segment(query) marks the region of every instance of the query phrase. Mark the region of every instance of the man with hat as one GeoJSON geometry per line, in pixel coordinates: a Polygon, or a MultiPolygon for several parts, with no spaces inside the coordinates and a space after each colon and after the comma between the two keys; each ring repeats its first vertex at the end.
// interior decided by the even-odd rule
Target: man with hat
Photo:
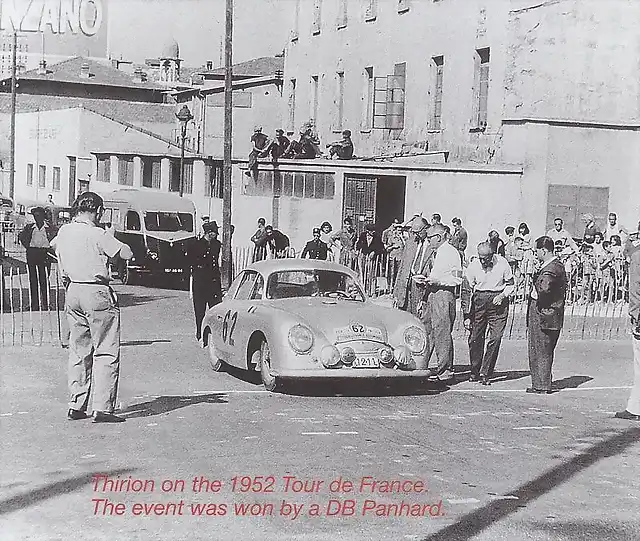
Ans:
{"type": "Polygon", "coordinates": [[[26,257],[30,284],[31,310],[48,309],[48,279],[51,263],[49,255],[50,249],[50,242],[55,236],[55,230],[45,221],[46,214],[44,208],[37,206],[30,211],[36,222],[27,224],[19,234],[18,239],[26,249],[26,257]]]}
{"type": "Polygon", "coordinates": [[[328,256],[328,245],[320,239],[321,233],[320,228],[313,228],[313,239],[307,242],[300,257],[304,259],[307,257],[314,259],[326,260],[328,256]]]}
{"type": "Polygon", "coordinates": [[[133,256],[132,249],[98,226],[104,210],[104,200],[94,192],[83,192],[73,204],[74,218],[72,222],[62,226],[54,242],[58,261],[64,281],[67,286],[65,308],[70,329],[68,386],[70,397],[68,415],[69,420],[86,419],[90,393],[92,397],[93,423],[111,423],[124,422],[124,418],[115,415],[120,365],[120,312],[116,295],[109,285],[110,278],[109,259],[117,256],[126,260],[133,256]]]}
{"type": "Polygon", "coordinates": [[[217,239],[219,231],[216,220],[207,222],[203,226],[203,236],[193,241],[188,253],[188,257],[192,272],[192,292],[196,326],[196,337],[199,342],[202,337],[201,327],[207,307],[211,307],[221,302],[222,298],[221,276],[219,262],[219,257],[221,249],[221,242],[217,239]]]}
{"type": "Polygon", "coordinates": [[[430,258],[431,249],[426,241],[427,231],[429,227],[428,221],[420,215],[416,215],[404,225],[409,227],[409,237],[405,244],[393,291],[394,306],[402,310],[408,311],[414,315],[418,316],[418,306],[422,299],[424,292],[423,288],[413,279],[413,275],[421,275],[429,272],[425,267],[430,258]]]}
{"type": "Polygon", "coordinates": [[[353,157],[354,147],[351,138],[351,130],[344,130],[342,133],[343,139],[327,144],[327,148],[329,148],[330,158],[336,157],[339,159],[352,159],[353,157]]]}

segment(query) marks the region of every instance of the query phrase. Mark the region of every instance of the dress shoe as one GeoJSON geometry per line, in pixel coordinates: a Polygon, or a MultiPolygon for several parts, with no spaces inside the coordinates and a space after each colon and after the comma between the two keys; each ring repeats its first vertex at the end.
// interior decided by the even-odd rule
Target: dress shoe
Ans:
{"type": "Polygon", "coordinates": [[[480,383],[485,386],[491,385],[491,382],[488,376],[480,376],[480,383]]]}
{"type": "Polygon", "coordinates": [[[531,388],[527,388],[526,391],[527,393],[540,394],[551,394],[554,392],[551,390],[544,390],[531,388]]]}
{"type": "Polygon", "coordinates": [[[640,415],[637,415],[632,413],[627,410],[626,410],[619,412],[615,413],[614,417],[620,419],[639,421],[640,421],[640,415]]]}
{"type": "Polygon", "coordinates": [[[73,409],[69,409],[67,414],[67,418],[70,420],[80,420],[89,418],[89,416],[85,411],[73,409]]]}
{"type": "Polygon", "coordinates": [[[430,378],[436,377],[438,374],[437,370],[429,369],[425,372],[425,377],[430,378]]]}
{"type": "Polygon", "coordinates": [[[108,412],[94,411],[93,423],[119,423],[127,421],[124,417],[120,417],[108,412]]]}

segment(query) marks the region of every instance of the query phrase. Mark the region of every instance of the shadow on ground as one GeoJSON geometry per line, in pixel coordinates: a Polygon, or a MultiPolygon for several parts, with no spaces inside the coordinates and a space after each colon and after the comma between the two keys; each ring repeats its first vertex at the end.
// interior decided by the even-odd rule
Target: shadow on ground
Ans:
{"type": "Polygon", "coordinates": [[[552,390],[559,390],[573,388],[577,388],[581,385],[588,382],[593,380],[593,378],[589,376],[579,375],[575,375],[552,382],[552,390]]]}
{"type": "Polygon", "coordinates": [[[118,412],[128,419],[155,416],[171,412],[182,408],[199,404],[228,404],[228,399],[224,393],[207,394],[190,396],[181,396],[177,395],[171,396],[161,396],[149,401],[131,405],[124,409],[118,412]]]}
{"type": "Polygon", "coordinates": [[[76,491],[93,482],[95,475],[99,474],[114,477],[133,472],[133,469],[117,469],[105,472],[97,472],[89,473],[77,476],[61,481],[48,484],[43,487],[26,492],[0,501],[0,515],[11,513],[30,506],[36,505],[43,501],[76,491]]]}
{"type": "Polygon", "coordinates": [[[495,383],[495,382],[508,381],[525,378],[530,376],[530,372],[527,370],[516,370],[514,371],[509,371],[495,372],[491,380],[495,383]]]}
{"type": "Polygon", "coordinates": [[[135,340],[125,341],[120,344],[124,347],[127,346],[145,346],[152,345],[158,343],[171,343],[171,340],[167,339],[151,339],[147,340],[135,340]]]}
{"type": "MultiPolygon", "coordinates": [[[[535,502],[538,499],[600,461],[620,454],[640,441],[640,428],[635,427],[620,431],[610,430],[598,435],[604,439],[581,452],[577,453],[574,457],[548,470],[539,476],[505,495],[511,498],[495,500],[486,505],[460,517],[456,522],[424,538],[423,541],[470,541],[493,525],[535,502]]],[[[578,539],[583,537],[576,537],[574,531],[571,531],[572,538],[578,539]]],[[[625,537],[612,537],[621,539],[625,537]]]]}

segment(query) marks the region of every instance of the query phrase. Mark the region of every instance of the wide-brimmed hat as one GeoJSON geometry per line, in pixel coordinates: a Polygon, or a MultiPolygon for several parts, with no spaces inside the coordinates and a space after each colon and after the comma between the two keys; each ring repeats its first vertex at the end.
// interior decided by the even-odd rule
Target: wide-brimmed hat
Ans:
{"type": "Polygon", "coordinates": [[[40,206],[35,206],[37,207],[33,207],[30,211],[30,214],[34,215],[38,213],[39,213],[45,216],[46,212],[44,208],[40,206]]]}
{"type": "Polygon", "coordinates": [[[204,233],[214,232],[218,234],[219,230],[218,225],[216,221],[211,221],[209,222],[208,222],[203,225],[203,229],[204,233]]]}

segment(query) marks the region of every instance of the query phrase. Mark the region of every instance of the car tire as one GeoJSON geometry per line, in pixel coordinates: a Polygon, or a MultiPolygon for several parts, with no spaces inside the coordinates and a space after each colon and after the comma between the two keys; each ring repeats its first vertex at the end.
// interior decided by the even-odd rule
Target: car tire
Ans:
{"type": "MultiPolygon", "coordinates": [[[[211,336],[211,332],[208,330],[208,337],[206,333],[205,336],[207,339],[207,347],[209,355],[209,362],[211,369],[215,372],[220,372],[224,371],[224,362],[219,358],[218,353],[215,347],[214,342],[211,336]]],[[[207,333],[207,331],[204,332],[207,333]]]]}
{"type": "Polygon", "coordinates": [[[138,281],[138,276],[136,272],[131,269],[125,261],[124,266],[122,273],[122,281],[123,285],[135,285],[138,281]]]}
{"type": "Polygon", "coordinates": [[[277,377],[271,374],[271,356],[270,349],[266,340],[263,340],[260,347],[259,351],[260,373],[262,382],[266,390],[272,392],[276,391],[278,385],[278,381],[277,377]]]}

